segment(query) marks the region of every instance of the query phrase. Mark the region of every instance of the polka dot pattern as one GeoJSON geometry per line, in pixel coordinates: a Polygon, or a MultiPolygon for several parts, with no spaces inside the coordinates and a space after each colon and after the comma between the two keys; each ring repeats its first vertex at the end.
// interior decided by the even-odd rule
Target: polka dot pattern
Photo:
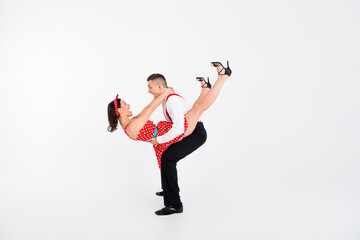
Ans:
{"type": "MultiPolygon", "coordinates": [[[[162,155],[170,145],[183,139],[184,133],[183,133],[172,140],[168,142],[161,144],[160,143],[157,147],[153,146],[158,163],[159,168],[161,171],[161,157],[162,155]]],[[[146,141],[152,138],[156,127],[154,123],[153,122],[148,120],[147,122],[140,131],[136,140],[139,141],[146,141]]],[[[172,127],[172,123],[170,122],[164,121],[160,121],[157,126],[158,128],[157,136],[161,136],[167,133],[172,127]]],[[[186,131],[188,124],[186,118],[184,118],[184,130],[186,131]]]]}

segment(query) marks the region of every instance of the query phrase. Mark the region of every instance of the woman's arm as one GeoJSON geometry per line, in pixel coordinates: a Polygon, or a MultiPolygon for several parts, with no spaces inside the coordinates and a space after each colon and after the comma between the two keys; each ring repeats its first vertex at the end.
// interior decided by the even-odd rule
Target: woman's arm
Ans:
{"type": "Polygon", "coordinates": [[[155,98],[135,117],[143,117],[147,118],[146,122],[147,121],[155,109],[163,102],[167,95],[168,95],[175,92],[174,91],[173,88],[169,87],[165,89],[164,90],[159,96],[155,98]]]}
{"type": "Polygon", "coordinates": [[[136,117],[131,120],[127,127],[127,131],[129,135],[136,138],[138,134],[141,129],[146,123],[155,109],[163,102],[167,95],[174,92],[173,88],[167,88],[157,97],[150,102],[136,117]]]}

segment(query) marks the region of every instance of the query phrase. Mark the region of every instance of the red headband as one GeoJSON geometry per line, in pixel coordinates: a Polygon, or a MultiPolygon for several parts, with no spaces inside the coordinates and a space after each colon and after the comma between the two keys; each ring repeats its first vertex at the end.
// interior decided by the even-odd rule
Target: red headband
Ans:
{"type": "Polygon", "coordinates": [[[114,99],[115,111],[118,118],[119,113],[118,112],[118,104],[117,103],[118,95],[117,93],[115,100],[114,99]]]}

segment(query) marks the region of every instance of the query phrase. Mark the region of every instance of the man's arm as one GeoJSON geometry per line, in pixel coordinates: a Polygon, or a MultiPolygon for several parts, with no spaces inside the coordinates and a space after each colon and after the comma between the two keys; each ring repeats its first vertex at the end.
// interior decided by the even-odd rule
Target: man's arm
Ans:
{"type": "Polygon", "coordinates": [[[167,101],[166,106],[173,123],[172,128],[165,134],[156,138],[159,144],[171,141],[173,139],[184,133],[184,99],[178,96],[171,96],[167,101]]]}

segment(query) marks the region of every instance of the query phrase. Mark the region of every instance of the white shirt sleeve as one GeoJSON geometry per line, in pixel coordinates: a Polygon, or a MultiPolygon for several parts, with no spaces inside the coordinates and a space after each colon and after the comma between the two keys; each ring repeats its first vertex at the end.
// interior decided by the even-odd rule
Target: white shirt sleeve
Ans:
{"type": "Polygon", "coordinates": [[[165,134],[156,138],[159,144],[165,143],[170,141],[175,138],[184,133],[185,129],[184,128],[184,103],[185,103],[184,99],[178,96],[173,96],[169,97],[166,103],[166,107],[173,123],[172,128],[165,134]]]}

